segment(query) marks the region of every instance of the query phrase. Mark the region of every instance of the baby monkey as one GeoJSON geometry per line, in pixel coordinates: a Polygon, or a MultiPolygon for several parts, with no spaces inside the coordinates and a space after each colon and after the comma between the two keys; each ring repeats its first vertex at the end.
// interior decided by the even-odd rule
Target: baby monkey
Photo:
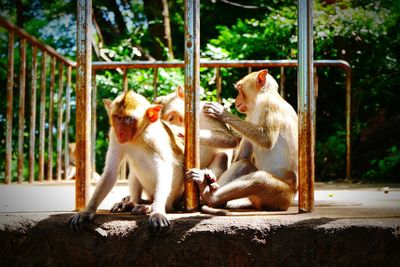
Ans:
{"type": "Polygon", "coordinates": [[[174,204],[178,202],[183,193],[183,141],[175,135],[168,125],[159,119],[162,106],[158,104],[151,104],[142,96],[132,91],[127,91],[112,101],[107,98],[104,102],[110,119],[109,145],[106,157],[105,167],[98,184],[86,208],[73,216],[69,220],[69,224],[75,229],[81,230],[94,219],[97,208],[114,186],[118,175],[118,168],[123,157],[127,159],[131,173],[128,178],[137,190],[131,190],[130,199],[137,214],[149,214],[149,224],[150,230],[156,233],[170,229],[171,223],[166,217],[166,213],[174,210],[174,204]],[[143,189],[148,194],[153,202],[150,208],[144,208],[140,203],[140,194],[143,189]]]}

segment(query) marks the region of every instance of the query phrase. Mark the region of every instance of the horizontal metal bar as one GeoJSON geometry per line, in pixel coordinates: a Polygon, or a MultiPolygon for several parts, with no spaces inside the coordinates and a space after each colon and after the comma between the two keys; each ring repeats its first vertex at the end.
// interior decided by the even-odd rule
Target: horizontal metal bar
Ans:
{"type": "MultiPolygon", "coordinates": [[[[226,67],[224,68],[233,67],[297,67],[298,65],[297,60],[234,60],[225,61],[223,60],[200,60],[200,67],[226,67]]],[[[92,64],[92,69],[101,69],[132,68],[184,68],[184,61],[140,61],[118,62],[105,62],[94,61],[92,64]]],[[[314,60],[314,66],[319,67],[341,67],[347,71],[351,70],[349,63],[343,60],[314,60]]]]}
{"type": "Polygon", "coordinates": [[[19,37],[25,39],[32,45],[33,45],[37,46],[40,50],[45,51],[50,55],[55,57],[59,60],[70,66],[76,67],[76,63],[66,58],[59,54],[56,50],[51,47],[40,42],[39,40],[28,33],[14,24],[2,17],[0,17],[0,26],[10,31],[12,31],[16,33],[19,37]]]}

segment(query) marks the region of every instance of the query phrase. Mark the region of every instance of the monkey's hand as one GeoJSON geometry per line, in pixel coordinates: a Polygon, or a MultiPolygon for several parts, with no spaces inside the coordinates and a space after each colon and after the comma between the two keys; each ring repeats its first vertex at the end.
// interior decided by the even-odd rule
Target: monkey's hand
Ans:
{"type": "Polygon", "coordinates": [[[135,205],[134,203],[130,201],[130,197],[129,196],[124,198],[119,202],[115,203],[111,209],[110,208],[110,212],[114,213],[119,212],[127,212],[131,211],[134,207],[135,205]]]}
{"type": "Polygon", "coordinates": [[[220,186],[219,185],[216,181],[216,178],[214,174],[211,170],[206,169],[202,170],[194,168],[192,169],[191,169],[186,173],[185,178],[189,181],[193,181],[197,184],[199,189],[201,202],[206,203],[208,202],[210,197],[212,196],[212,192],[216,191],[220,186]]]}
{"type": "Polygon", "coordinates": [[[74,231],[82,231],[88,227],[90,223],[94,220],[95,214],[94,212],[93,212],[82,211],[75,214],[68,219],[67,222],[74,231]]]}
{"type": "Polygon", "coordinates": [[[227,112],[222,105],[216,102],[208,102],[204,104],[203,110],[206,115],[221,121],[224,121],[227,112]]]}
{"type": "Polygon", "coordinates": [[[194,168],[186,172],[185,177],[186,180],[195,182],[198,186],[200,194],[204,193],[203,192],[206,188],[208,184],[207,183],[204,171],[200,169],[194,168]]]}
{"type": "Polygon", "coordinates": [[[131,210],[131,214],[134,215],[147,215],[151,213],[152,209],[151,205],[141,204],[135,204],[133,208],[131,210]]]}
{"type": "Polygon", "coordinates": [[[157,234],[163,232],[169,232],[167,231],[171,230],[171,224],[169,220],[163,214],[156,212],[152,212],[154,213],[150,214],[149,221],[149,227],[151,232],[157,234]]]}

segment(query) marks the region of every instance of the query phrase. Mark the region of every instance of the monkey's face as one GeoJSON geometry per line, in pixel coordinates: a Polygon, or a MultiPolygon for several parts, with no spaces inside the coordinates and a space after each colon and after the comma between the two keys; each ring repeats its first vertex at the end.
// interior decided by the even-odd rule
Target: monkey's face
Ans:
{"type": "Polygon", "coordinates": [[[237,110],[242,113],[246,113],[248,108],[247,107],[245,99],[247,99],[246,98],[242,90],[238,88],[238,94],[236,98],[235,103],[237,110]]]}
{"type": "Polygon", "coordinates": [[[130,117],[122,116],[116,114],[112,116],[112,124],[119,143],[122,144],[126,143],[132,140],[134,140],[137,133],[138,125],[138,121],[135,117],[131,116],[130,117]]]}
{"type": "MultiPolygon", "coordinates": [[[[173,124],[179,126],[183,126],[184,120],[184,101],[183,97],[184,97],[183,93],[179,94],[177,88],[177,92],[169,94],[165,96],[157,97],[154,103],[159,104],[161,104],[163,107],[161,114],[161,119],[168,122],[168,123],[173,124]]],[[[180,88],[182,87],[177,87],[180,88]]]]}

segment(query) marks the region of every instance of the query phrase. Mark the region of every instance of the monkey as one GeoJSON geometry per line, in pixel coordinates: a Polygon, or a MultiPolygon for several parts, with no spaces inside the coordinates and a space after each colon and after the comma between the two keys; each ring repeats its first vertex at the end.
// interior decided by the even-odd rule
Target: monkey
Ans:
{"type": "MultiPolygon", "coordinates": [[[[232,150],[237,147],[240,141],[240,137],[223,123],[206,116],[202,110],[205,102],[201,101],[200,104],[200,112],[199,123],[200,131],[199,135],[200,143],[200,169],[210,169],[217,178],[226,170],[232,156],[232,150]]],[[[163,109],[161,113],[161,118],[166,121],[174,125],[182,127],[184,126],[184,92],[182,86],[179,85],[174,92],[165,96],[160,96],[154,102],[163,105],[163,109]]]]}
{"type": "Polygon", "coordinates": [[[109,143],[104,170],[92,196],[86,208],[69,218],[68,222],[74,230],[83,230],[94,219],[97,208],[116,183],[119,164],[125,155],[132,173],[129,178],[134,185],[136,189],[142,189],[148,193],[153,201],[149,208],[139,204],[138,190],[131,191],[130,199],[135,205],[133,209],[137,214],[149,215],[149,227],[152,232],[157,233],[165,231],[171,228],[171,223],[166,216],[166,212],[174,211],[174,205],[182,195],[184,190],[183,175],[183,161],[184,153],[182,140],[177,137],[167,125],[159,119],[162,106],[157,104],[150,104],[148,100],[141,95],[128,90],[113,101],[107,99],[103,101],[107,110],[110,122],[109,143]]]}
{"type": "MultiPolygon", "coordinates": [[[[199,121],[200,131],[199,135],[200,141],[200,168],[205,175],[211,180],[217,180],[220,175],[227,169],[232,157],[233,148],[237,147],[241,138],[236,134],[223,123],[206,116],[201,109],[199,121]]],[[[179,85],[174,92],[164,96],[160,96],[155,99],[153,103],[162,105],[161,115],[161,119],[171,124],[171,128],[180,136],[184,136],[184,92],[183,87],[179,85]]],[[[123,198],[120,202],[115,203],[110,210],[110,212],[126,212],[132,209],[133,204],[130,200],[129,196],[123,198]]],[[[136,185],[130,182],[135,180],[128,179],[128,186],[130,191],[137,190],[136,185]]],[[[205,104],[201,102],[201,107],[205,104]]],[[[146,202],[144,199],[140,202],[146,202]]]]}
{"type": "Polygon", "coordinates": [[[218,208],[229,207],[228,201],[244,198],[249,200],[252,207],[261,210],[275,210],[286,211],[292,203],[297,190],[298,156],[298,117],[293,107],[278,94],[278,85],[274,78],[264,69],[247,75],[236,83],[235,87],[238,93],[235,102],[237,110],[246,115],[245,121],[225,110],[219,103],[205,103],[203,110],[207,116],[227,124],[242,135],[237,158],[228,170],[222,174],[218,181],[218,186],[210,188],[201,170],[193,169],[186,173],[186,179],[195,181],[199,185],[202,201],[206,204],[204,207],[218,208]]]}

